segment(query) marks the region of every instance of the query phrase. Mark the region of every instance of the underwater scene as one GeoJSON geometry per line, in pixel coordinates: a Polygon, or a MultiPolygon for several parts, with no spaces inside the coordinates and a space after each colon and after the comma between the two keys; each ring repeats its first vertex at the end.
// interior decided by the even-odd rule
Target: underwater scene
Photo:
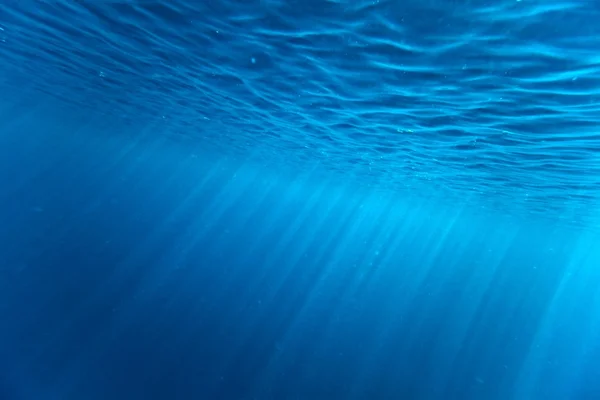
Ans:
{"type": "Polygon", "coordinates": [[[210,400],[600,400],[600,1],[586,0],[3,0],[0,4],[0,400],[193,399],[210,400]]]}

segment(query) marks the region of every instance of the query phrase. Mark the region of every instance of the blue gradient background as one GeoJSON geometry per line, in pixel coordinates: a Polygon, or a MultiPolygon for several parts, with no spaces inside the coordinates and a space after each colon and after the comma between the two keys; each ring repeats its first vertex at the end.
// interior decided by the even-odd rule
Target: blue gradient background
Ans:
{"type": "Polygon", "coordinates": [[[497,1],[130,1],[7,1],[0,6],[0,399],[487,399],[600,399],[600,55],[600,8],[595,2],[497,1]]]}

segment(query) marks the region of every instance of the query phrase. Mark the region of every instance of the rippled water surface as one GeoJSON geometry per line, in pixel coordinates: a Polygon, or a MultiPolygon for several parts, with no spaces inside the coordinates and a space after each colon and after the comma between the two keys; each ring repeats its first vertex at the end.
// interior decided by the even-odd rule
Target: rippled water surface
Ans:
{"type": "Polygon", "coordinates": [[[419,185],[464,196],[482,195],[505,207],[518,207],[533,213],[559,209],[562,216],[588,212],[600,199],[600,6],[594,1],[483,0],[333,1],[311,0],[270,1],[47,1],[7,1],[0,10],[0,84],[8,94],[12,89],[42,91],[76,107],[117,117],[162,123],[174,134],[188,135],[225,152],[245,152],[266,157],[281,157],[300,166],[316,161],[330,170],[350,171],[363,182],[399,189],[419,185]]]}

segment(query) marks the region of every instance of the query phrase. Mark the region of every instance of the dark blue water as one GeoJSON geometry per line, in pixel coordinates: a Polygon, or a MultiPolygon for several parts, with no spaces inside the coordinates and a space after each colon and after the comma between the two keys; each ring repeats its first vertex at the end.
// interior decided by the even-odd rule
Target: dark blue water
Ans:
{"type": "Polygon", "coordinates": [[[600,398],[600,135],[600,4],[594,1],[489,0],[327,1],[126,1],[6,0],[0,4],[0,400],[59,399],[383,399],[590,400],[600,398]]]}

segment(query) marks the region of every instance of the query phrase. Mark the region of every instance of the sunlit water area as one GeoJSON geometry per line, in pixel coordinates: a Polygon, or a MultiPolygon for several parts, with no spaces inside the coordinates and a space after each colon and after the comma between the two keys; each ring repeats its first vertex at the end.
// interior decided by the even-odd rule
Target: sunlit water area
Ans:
{"type": "Polygon", "coordinates": [[[6,0],[0,6],[0,400],[162,399],[253,400],[600,400],[600,4],[594,1],[436,0],[171,1],[6,0]]]}

